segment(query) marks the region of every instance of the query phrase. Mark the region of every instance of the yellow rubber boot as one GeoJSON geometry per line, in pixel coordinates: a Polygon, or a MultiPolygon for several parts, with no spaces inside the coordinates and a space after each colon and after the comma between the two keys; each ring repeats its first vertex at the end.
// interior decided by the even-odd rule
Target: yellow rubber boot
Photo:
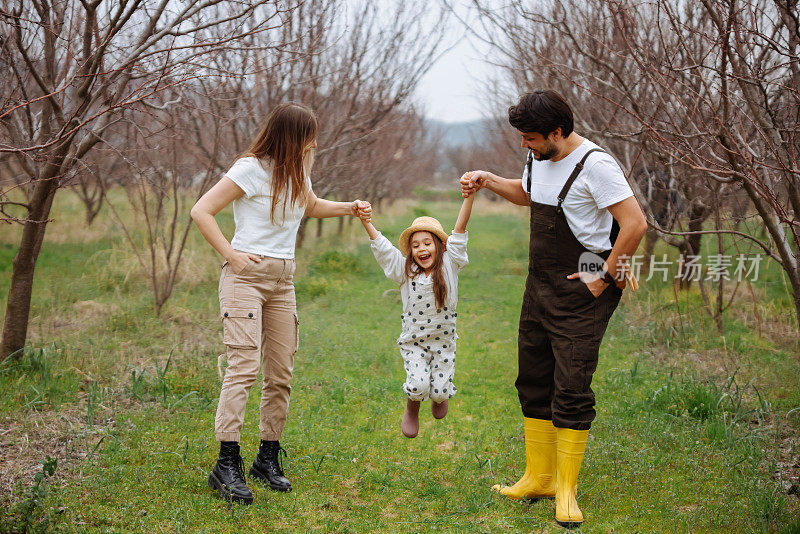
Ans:
{"type": "Polygon", "coordinates": [[[545,420],[530,418],[525,418],[524,422],[525,434],[526,462],[526,469],[522,478],[512,486],[495,485],[492,489],[509,498],[519,500],[519,499],[552,498],[555,494],[556,443],[557,439],[556,429],[550,420],[545,420]]]}
{"type": "Polygon", "coordinates": [[[557,435],[556,496],[556,520],[559,525],[568,528],[574,528],[580,526],[583,521],[583,515],[578,506],[576,498],[577,488],[577,480],[585,450],[589,431],[558,428],[557,435]]]}

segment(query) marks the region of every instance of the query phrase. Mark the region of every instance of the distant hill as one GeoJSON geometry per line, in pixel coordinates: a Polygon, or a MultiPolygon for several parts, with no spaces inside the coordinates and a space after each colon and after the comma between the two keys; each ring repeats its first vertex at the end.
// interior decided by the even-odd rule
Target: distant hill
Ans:
{"type": "Polygon", "coordinates": [[[446,123],[441,121],[427,119],[426,124],[429,129],[430,140],[439,141],[441,148],[458,148],[483,143],[489,135],[491,121],[487,119],[466,122],[446,123]]]}

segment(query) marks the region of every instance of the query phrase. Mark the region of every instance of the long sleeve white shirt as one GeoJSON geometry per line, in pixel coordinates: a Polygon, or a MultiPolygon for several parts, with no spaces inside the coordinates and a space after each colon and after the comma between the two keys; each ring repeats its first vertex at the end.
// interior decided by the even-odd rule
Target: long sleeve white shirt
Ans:
{"type": "MultiPolygon", "coordinates": [[[[403,303],[403,312],[407,311],[409,304],[410,285],[411,281],[405,274],[405,266],[406,258],[386,237],[379,233],[378,237],[370,241],[371,248],[376,259],[388,279],[392,280],[400,285],[401,298],[403,303]]],[[[446,249],[443,255],[443,273],[447,289],[446,305],[455,309],[458,301],[458,273],[469,263],[467,251],[468,232],[462,234],[452,233],[446,243],[446,249]]],[[[418,276],[426,276],[424,273],[418,276]]]]}

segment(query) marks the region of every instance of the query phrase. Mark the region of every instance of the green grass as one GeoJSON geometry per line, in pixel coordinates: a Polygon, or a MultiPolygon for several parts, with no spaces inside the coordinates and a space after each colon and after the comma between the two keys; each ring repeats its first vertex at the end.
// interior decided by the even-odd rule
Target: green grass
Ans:
{"type": "MultiPolygon", "coordinates": [[[[337,236],[335,223],[328,223],[320,240],[309,235],[298,255],[297,291],[301,330],[289,419],[282,441],[289,454],[284,466],[296,489],[282,495],[254,485],[255,505],[227,507],[204,484],[218,452],[212,427],[219,389],[216,358],[223,351],[216,293],[220,262],[194,229],[187,250],[187,272],[159,317],[154,314],[149,286],[114,227],[76,238],[53,223],[55,237],[45,244],[37,269],[29,347],[20,359],[0,364],[0,423],[4,462],[20,480],[1,500],[6,506],[0,532],[19,522],[32,501],[31,521],[42,528],[87,532],[556,532],[553,500],[519,504],[490,493],[491,484],[513,482],[524,470],[522,420],[516,395],[516,330],[527,263],[527,223],[522,212],[499,210],[480,200],[470,224],[470,264],[460,276],[457,394],[444,421],[434,421],[423,404],[420,436],[412,441],[400,436],[403,369],[394,341],[399,333],[399,296],[373,259],[364,233],[356,223],[337,236]],[[48,455],[59,458],[56,474],[34,485],[29,469],[48,455]]],[[[579,501],[587,520],[582,532],[797,532],[798,500],[782,486],[800,449],[800,389],[796,339],[778,335],[793,313],[774,266],[769,266],[756,303],[743,296],[726,315],[723,336],[702,309],[697,289],[675,295],[670,284],[650,282],[638,293],[626,295],[607,332],[593,386],[599,401],[579,484],[579,501]],[[761,336],[748,311],[756,305],[762,314],[761,336]]],[[[394,207],[375,216],[375,223],[392,241],[417,214],[435,214],[449,230],[459,207],[455,201],[426,200],[394,207]]],[[[246,464],[258,448],[258,386],[250,396],[242,440],[246,464]]],[[[11,235],[0,246],[0,299],[6,295],[14,249],[11,235]]],[[[58,200],[55,211],[69,224],[81,215],[68,196],[58,200]]],[[[222,227],[230,233],[230,214],[224,214],[222,227]]]]}

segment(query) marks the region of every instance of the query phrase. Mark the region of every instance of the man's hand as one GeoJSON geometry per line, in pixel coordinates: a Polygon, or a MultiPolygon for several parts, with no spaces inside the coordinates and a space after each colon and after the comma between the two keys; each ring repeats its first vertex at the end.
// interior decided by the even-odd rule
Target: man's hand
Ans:
{"type": "MultiPolygon", "coordinates": [[[[602,278],[597,274],[585,272],[578,272],[566,276],[569,280],[579,279],[580,282],[584,283],[596,299],[604,291],[609,284],[602,280],[602,278]]],[[[625,285],[625,281],[616,280],[616,286],[621,289],[624,289],[625,285]]]]}
{"type": "Polygon", "coordinates": [[[367,222],[371,222],[371,215],[372,211],[370,202],[359,200],[354,200],[351,205],[351,214],[356,217],[359,217],[362,221],[367,222]]]}
{"type": "Polygon", "coordinates": [[[467,198],[481,189],[485,186],[490,175],[491,174],[485,171],[478,170],[474,171],[470,171],[463,174],[460,179],[460,183],[463,197],[467,198]]]}

